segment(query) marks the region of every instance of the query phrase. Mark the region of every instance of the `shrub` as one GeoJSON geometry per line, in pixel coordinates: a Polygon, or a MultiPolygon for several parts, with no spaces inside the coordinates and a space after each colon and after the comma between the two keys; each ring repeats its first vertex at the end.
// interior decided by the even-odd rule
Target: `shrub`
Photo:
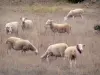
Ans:
{"type": "Polygon", "coordinates": [[[76,3],[84,1],[85,0],[55,0],[57,1],[61,1],[65,2],[76,3]]]}
{"type": "Polygon", "coordinates": [[[94,24],[94,30],[96,30],[100,31],[100,24],[96,24],[95,26],[94,24]]]}
{"type": "Polygon", "coordinates": [[[76,3],[84,1],[85,0],[67,0],[72,3],[76,3]]]}

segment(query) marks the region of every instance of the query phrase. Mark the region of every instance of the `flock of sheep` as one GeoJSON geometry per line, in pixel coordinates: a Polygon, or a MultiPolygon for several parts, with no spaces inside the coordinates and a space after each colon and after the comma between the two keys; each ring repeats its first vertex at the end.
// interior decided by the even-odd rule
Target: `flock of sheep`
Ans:
{"type": "MultiPolygon", "coordinates": [[[[49,61],[49,57],[52,56],[59,57],[63,57],[65,59],[67,58],[69,61],[71,67],[72,65],[73,60],[76,65],[76,63],[77,53],[81,54],[85,45],[83,44],[78,44],[74,46],[69,46],[65,43],[58,43],[56,44],[50,45],[47,49],[47,50],[41,57],[40,56],[41,60],[46,59],[48,63],[49,61]]],[[[20,50],[23,52],[25,52],[29,50],[36,52],[34,53],[38,55],[39,52],[37,48],[29,41],[21,38],[15,37],[9,37],[6,41],[6,43],[8,47],[8,49],[9,49],[20,50]]],[[[11,22],[6,24],[5,26],[5,30],[7,34],[14,34],[18,35],[19,27],[20,25],[21,27],[21,28],[24,32],[24,30],[32,28],[33,22],[32,20],[27,20],[29,19],[23,17],[19,19],[21,19],[21,25],[17,22],[11,22]]],[[[53,32],[63,33],[67,32],[69,35],[71,31],[71,25],[67,23],[61,24],[54,23],[53,20],[49,20],[51,19],[47,20],[46,24],[46,28],[48,24],[50,28],[53,32]]],[[[65,18],[64,16],[64,21],[68,20],[70,18],[81,17],[82,19],[82,13],[85,11],[82,9],[73,9],[75,10],[71,10],[65,18]]],[[[8,52],[8,50],[7,50],[7,54],[8,52]]]]}

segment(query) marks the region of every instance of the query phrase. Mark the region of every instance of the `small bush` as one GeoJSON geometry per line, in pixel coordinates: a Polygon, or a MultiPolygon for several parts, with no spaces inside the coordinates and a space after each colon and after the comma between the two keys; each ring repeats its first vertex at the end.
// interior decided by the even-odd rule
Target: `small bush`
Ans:
{"type": "Polygon", "coordinates": [[[76,3],[84,1],[85,0],[55,0],[57,1],[61,1],[65,2],[76,3]]]}
{"type": "Polygon", "coordinates": [[[100,24],[96,24],[95,26],[94,24],[94,30],[96,30],[100,31],[100,24]]]}
{"type": "Polygon", "coordinates": [[[84,1],[85,0],[67,0],[72,3],[76,3],[84,1]]]}

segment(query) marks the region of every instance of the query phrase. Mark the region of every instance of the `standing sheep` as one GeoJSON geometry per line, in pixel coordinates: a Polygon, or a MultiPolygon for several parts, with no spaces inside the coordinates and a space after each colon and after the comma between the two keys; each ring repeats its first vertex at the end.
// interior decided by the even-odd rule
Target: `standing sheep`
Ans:
{"type": "Polygon", "coordinates": [[[9,22],[11,23],[7,23],[5,26],[5,30],[7,34],[10,34],[14,33],[18,35],[18,29],[19,23],[17,22],[9,22]]]}
{"type": "Polygon", "coordinates": [[[53,32],[63,33],[67,32],[69,34],[71,30],[71,25],[67,24],[68,23],[61,24],[53,23],[53,20],[48,19],[46,23],[47,26],[48,24],[53,32]]]}
{"type": "Polygon", "coordinates": [[[83,47],[86,45],[82,44],[79,44],[75,46],[70,46],[65,50],[64,59],[68,58],[70,65],[71,68],[72,66],[72,62],[73,60],[76,65],[77,53],[80,53],[81,54],[83,50],[83,47]]]}
{"type": "Polygon", "coordinates": [[[35,51],[35,54],[38,54],[38,51],[35,46],[31,44],[28,40],[24,40],[16,37],[9,37],[6,42],[6,44],[8,44],[10,50],[11,48],[17,50],[22,50],[22,52],[25,52],[29,50],[34,51],[35,51]]]}
{"type": "Polygon", "coordinates": [[[64,57],[64,52],[68,46],[66,43],[58,43],[56,44],[50,45],[47,49],[47,50],[41,57],[41,59],[46,59],[49,63],[49,57],[51,56],[60,57],[64,57]]]}
{"type": "Polygon", "coordinates": [[[74,17],[72,18],[79,17],[83,18],[82,13],[83,15],[84,11],[83,9],[75,9],[73,10],[69,10],[71,11],[67,14],[68,15],[64,17],[64,21],[69,20],[67,19],[74,17]]]}
{"type": "Polygon", "coordinates": [[[21,28],[22,26],[22,30],[27,29],[28,29],[32,28],[33,22],[32,20],[28,20],[28,19],[23,17],[21,18],[20,18],[22,23],[21,28]]]}

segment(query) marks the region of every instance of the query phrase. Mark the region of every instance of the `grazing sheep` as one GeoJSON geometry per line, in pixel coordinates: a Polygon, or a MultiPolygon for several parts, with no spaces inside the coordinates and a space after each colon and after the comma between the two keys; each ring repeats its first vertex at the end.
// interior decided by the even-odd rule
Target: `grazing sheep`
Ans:
{"type": "Polygon", "coordinates": [[[33,22],[32,20],[27,20],[29,19],[23,17],[21,18],[20,18],[22,22],[22,26],[21,24],[22,30],[27,29],[28,29],[32,28],[33,22]]]}
{"type": "Polygon", "coordinates": [[[78,53],[80,53],[81,54],[83,50],[83,47],[86,45],[82,44],[79,44],[75,46],[70,46],[65,50],[64,59],[68,58],[70,65],[71,68],[72,66],[72,62],[73,60],[76,65],[77,52],[78,53]]]}
{"type": "Polygon", "coordinates": [[[68,15],[64,17],[64,21],[69,20],[67,19],[74,17],[72,18],[79,17],[83,18],[82,13],[83,15],[84,10],[82,9],[75,9],[73,10],[69,10],[71,11],[67,14],[68,15]]]}
{"type": "Polygon", "coordinates": [[[48,19],[46,23],[46,25],[50,25],[51,30],[54,32],[63,33],[67,32],[69,34],[71,30],[71,25],[67,24],[68,23],[60,24],[53,23],[53,20],[48,19]]]}
{"type": "Polygon", "coordinates": [[[7,34],[10,34],[14,33],[18,35],[18,29],[19,23],[17,22],[9,22],[11,23],[7,23],[5,26],[5,30],[7,34]]]}
{"type": "Polygon", "coordinates": [[[49,63],[49,57],[51,56],[60,57],[64,57],[64,52],[68,46],[66,43],[58,43],[56,44],[50,45],[47,49],[47,50],[41,57],[41,59],[46,59],[49,63]]]}
{"type": "Polygon", "coordinates": [[[11,48],[17,50],[22,50],[22,52],[25,52],[29,50],[34,51],[35,51],[36,55],[38,52],[38,51],[35,46],[31,44],[28,40],[24,40],[20,38],[14,37],[9,37],[6,42],[6,44],[8,44],[10,50],[11,48]]]}

